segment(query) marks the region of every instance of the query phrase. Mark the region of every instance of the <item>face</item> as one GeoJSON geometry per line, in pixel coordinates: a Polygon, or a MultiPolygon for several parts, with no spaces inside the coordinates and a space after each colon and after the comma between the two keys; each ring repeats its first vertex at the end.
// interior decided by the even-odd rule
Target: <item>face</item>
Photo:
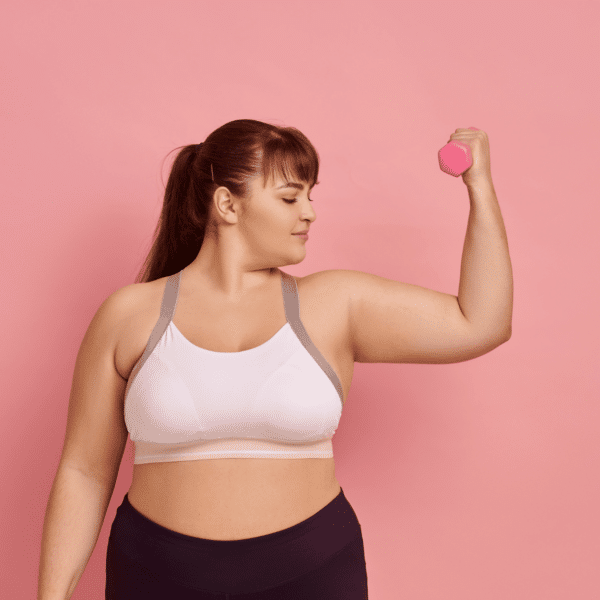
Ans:
{"type": "Polygon", "coordinates": [[[295,179],[287,182],[283,176],[279,176],[267,183],[267,187],[263,187],[263,177],[257,178],[251,181],[251,198],[239,223],[240,229],[247,241],[249,247],[264,256],[269,256],[278,264],[295,264],[304,260],[308,241],[293,233],[309,229],[316,218],[310,195],[312,190],[307,182],[302,182],[295,179]]]}

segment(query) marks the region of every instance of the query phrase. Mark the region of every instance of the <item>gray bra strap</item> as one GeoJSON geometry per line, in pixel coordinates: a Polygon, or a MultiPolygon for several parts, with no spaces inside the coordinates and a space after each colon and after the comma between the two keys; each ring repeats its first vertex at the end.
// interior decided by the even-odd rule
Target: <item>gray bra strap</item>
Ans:
{"type": "Polygon", "coordinates": [[[282,284],[286,317],[297,337],[305,348],[329,378],[337,390],[343,405],[343,390],[339,379],[336,373],[309,337],[300,319],[299,310],[299,298],[296,281],[294,277],[282,271],[282,284]]]}
{"type": "Polygon", "coordinates": [[[129,389],[134,379],[158,343],[168,326],[176,307],[178,295],[179,284],[181,271],[168,277],[163,295],[159,318],[154,327],[151,333],[144,352],[134,367],[129,377],[124,397],[126,398],[129,389]]]}

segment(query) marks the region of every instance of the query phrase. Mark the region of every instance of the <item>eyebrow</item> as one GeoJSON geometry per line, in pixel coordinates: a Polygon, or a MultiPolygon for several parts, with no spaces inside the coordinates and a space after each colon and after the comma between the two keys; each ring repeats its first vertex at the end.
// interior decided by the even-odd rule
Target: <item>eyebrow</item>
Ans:
{"type": "Polygon", "coordinates": [[[295,188],[301,190],[305,187],[301,184],[296,182],[286,182],[286,183],[282,185],[277,187],[276,189],[287,188],[295,188]]]}

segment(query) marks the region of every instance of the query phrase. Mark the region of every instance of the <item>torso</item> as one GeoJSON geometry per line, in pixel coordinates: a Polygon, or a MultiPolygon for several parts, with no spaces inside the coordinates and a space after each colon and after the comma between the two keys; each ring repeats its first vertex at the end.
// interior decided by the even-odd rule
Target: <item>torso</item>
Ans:
{"type": "MultiPolygon", "coordinates": [[[[158,524],[183,534],[207,539],[230,540],[260,536],[287,528],[308,518],[334,499],[341,490],[334,471],[334,458],[300,459],[233,458],[139,464],[134,466],[132,483],[127,496],[134,508],[158,524]]],[[[273,337],[286,322],[280,272],[275,268],[273,277],[264,289],[252,293],[236,306],[225,302],[185,270],[181,276],[178,300],[173,320],[176,327],[190,342],[204,349],[219,352],[237,352],[256,347],[273,337]]],[[[308,335],[336,373],[342,385],[344,404],[351,384],[354,362],[349,342],[347,303],[343,300],[342,291],[327,285],[326,273],[320,272],[304,277],[296,277],[300,308],[300,318],[308,335]]],[[[158,318],[167,277],[135,286],[140,295],[121,332],[115,355],[115,364],[122,377],[127,379],[144,350],[158,318]]]]}

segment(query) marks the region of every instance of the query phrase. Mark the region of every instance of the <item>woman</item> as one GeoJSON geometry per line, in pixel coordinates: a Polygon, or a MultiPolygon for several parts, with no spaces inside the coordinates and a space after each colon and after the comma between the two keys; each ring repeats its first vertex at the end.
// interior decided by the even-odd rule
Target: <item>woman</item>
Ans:
{"type": "MultiPolygon", "coordinates": [[[[318,180],[319,156],[302,132],[252,120],[237,120],[218,128],[201,144],[183,147],[172,166],[153,246],[135,283],[118,290],[102,304],[85,335],[76,363],[65,444],[46,519],[39,589],[61,591],[38,598],[70,597],[94,548],[114,487],[128,434],[136,445],[132,485],[120,505],[110,531],[106,567],[106,599],[114,600],[144,598],[357,600],[367,598],[367,575],[361,526],[335,475],[332,442],[350,386],[354,362],[460,362],[488,352],[509,338],[509,321],[492,312],[488,296],[485,307],[490,321],[477,320],[477,329],[462,314],[457,297],[355,271],[331,270],[294,278],[279,267],[302,262],[307,252],[304,236],[317,217],[309,194],[318,180]],[[81,516],[67,535],[57,525],[75,512],[81,516]],[[50,560],[50,548],[63,550],[50,560]]],[[[470,307],[478,317],[474,290],[470,307]]]]}

